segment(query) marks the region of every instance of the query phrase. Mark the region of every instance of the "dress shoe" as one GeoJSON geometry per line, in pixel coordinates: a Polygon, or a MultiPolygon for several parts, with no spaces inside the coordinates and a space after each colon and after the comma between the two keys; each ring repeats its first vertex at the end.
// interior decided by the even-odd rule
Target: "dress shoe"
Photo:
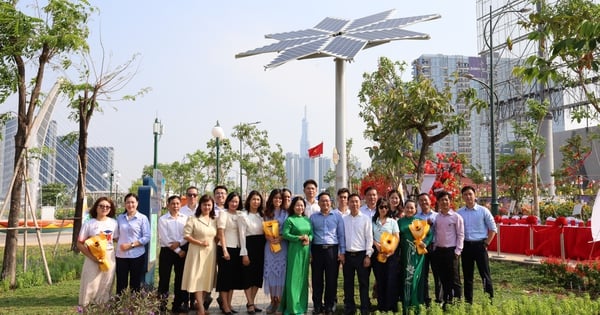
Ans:
{"type": "Polygon", "coordinates": [[[205,310],[208,310],[210,305],[213,300],[213,298],[209,295],[208,295],[205,300],[203,304],[205,310]]]}

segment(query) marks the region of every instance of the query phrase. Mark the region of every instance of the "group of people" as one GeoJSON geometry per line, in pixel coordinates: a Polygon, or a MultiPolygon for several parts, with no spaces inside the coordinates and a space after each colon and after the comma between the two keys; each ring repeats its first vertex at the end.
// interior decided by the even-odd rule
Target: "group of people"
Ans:
{"type": "MultiPolygon", "coordinates": [[[[365,204],[361,206],[361,196],[344,188],[337,191],[337,208],[328,192],[318,193],[317,183],[310,178],[304,184],[304,196],[293,197],[288,189],[273,189],[265,201],[259,192],[251,190],[244,202],[237,192],[228,193],[226,186],[217,186],[212,193],[199,196],[197,187],[189,187],[186,192],[186,205],[182,206],[180,196],[170,196],[167,201],[168,212],[159,218],[158,229],[160,246],[158,291],[163,297],[165,310],[169,291],[171,271],[175,273],[172,311],[178,312],[196,308],[199,315],[204,315],[211,301],[211,291],[216,288],[220,310],[226,315],[237,313],[231,306],[233,290],[243,290],[247,300],[246,309],[248,315],[263,311],[255,305],[255,298],[260,287],[271,297],[266,313],[303,314],[308,312],[309,273],[311,277],[313,314],[333,314],[336,307],[337,282],[340,266],[343,274],[344,314],[368,314],[371,310],[369,295],[371,270],[376,278],[373,288],[378,310],[397,312],[400,301],[404,314],[411,308],[430,303],[428,283],[429,268],[433,271],[436,302],[446,305],[462,298],[463,290],[459,273],[459,258],[464,276],[464,296],[468,303],[473,303],[473,271],[476,263],[486,291],[493,298],[493,288],[488,263],[487,246],[496,233],[496,226],[489,210],[476,203],[475,189],[468,185],[461,190],[465,206],[457,211],[452,210],[452,194],[442,191],[436,195],[436,211],[432,209],[429,194],[423,193],[414,200],[403,200],[400,192],[393,190],[381,198],[373,186],[364,190],[365,204]],[[356,304],[354,296],[354,282],[358,279],[360,304],[356,304]]],[[[132,289],[139,289],[142,268],[134,269],[149,238],[148,219],[131,209],[138,205],[136,196],[131,194],[125,199],[127,212],[114,219],[114,204],[107,198],[99,198],[90,211],[93,219],[83,225],[78,248],[86,255],[83,274],[89,279],[81,284],[80,305],[107,300],[110,292],[111,272],[91,272],[98,263],[86,248],[84,241],[95,233],[110,233],[117,242],[117,294],[127,287],[127,275],[132,289]],[[136,204],[129,204],[128,198],[136,200],[136,204]]]]}

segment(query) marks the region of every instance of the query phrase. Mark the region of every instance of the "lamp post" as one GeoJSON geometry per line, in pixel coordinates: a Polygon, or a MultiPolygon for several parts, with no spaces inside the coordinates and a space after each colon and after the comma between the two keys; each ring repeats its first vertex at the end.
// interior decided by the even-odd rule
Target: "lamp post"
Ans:
{"type": "MultiPolygon", "coordinates": [[[[482,81],[476,79],[471,75],[463,75],[463,76],[480,83],[486,87],[489,91],[490,126],[490,159],[491,193],[491,211],[493,215],[498,215],[499,205],[497,195],[496,163],[496,146],[495,135],[494,98],[498,98],[494,90],[494,83],[493,72],[494,68],[493,63],[494,62],[493,55],[494,48],[493,43],[493,32],[499,20],[498,18],[493,24],[492,5],[489,5],[489,18],[484,27],[484,40],[486,45],[489,50],[489,84],[487,84],[482,81]],[[487,26],[489,29],[489,39],[486,39],[485,35],[487,26]]],[[[516,10],[505,10],[498,13],[497,18],[507,13],[524,13],[531,10],[527,8],[516,10]]]]}
{"type": "Polygon", "coordinates": [[[104,178],[108,178],[109,180],[109,193],[110,199],[114,199],[113,196],[113,182],[115,178],[119,178],[121,175],[118,170],[112,170],[112,171],[104,173],[103,176],[104,178]]]}
{"type": "Polygon", "coordinates": [[[216,177],[215,186],[219,186],[219,157],[220,143],[219,143],[222,138],[224,138],[224,133],[222,127],[221,128],[217,119],[216,125],[213,127],[212,132],[212,136],[215,138],[216,142],[216,177]]]}
{"type": "Polygon", "coordinates": [[[163,134],[163,127],[162,123],[156,117],[153,125],[154,145],[154,152],[153,169],[157,169],[157,151],[158,137],[163,134]]]}
{"type": "MultiPolygon", "coordinates": [[[[240,147],[240,157],[239,164],[240,172],[239,170],[240,184],[239,190],[240,192],[240,196],[243,196],[243,168],[242,164],[243,158],[243,148],[242,146],[243,134],[240,129],[239,137],[240,147]]],[[[245,125],[247,126],[260,124],[262,122],[260,121],[254,121],[256,122],[245,123],[241,123],[240,126],[245,125]]]]}

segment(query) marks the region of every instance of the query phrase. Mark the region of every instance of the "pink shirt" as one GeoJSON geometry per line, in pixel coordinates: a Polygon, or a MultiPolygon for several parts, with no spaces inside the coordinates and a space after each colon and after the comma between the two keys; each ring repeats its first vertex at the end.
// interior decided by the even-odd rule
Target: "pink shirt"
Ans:
{"type": "Polygon", "coordinates": [[[456,255],[460,255],[463,249],[464,235],[464,227],[463,218],[454,211],[450,210],[446,215],[439,211],[435,221],[435,247],[456,247],[455,252],[456,255]]]}

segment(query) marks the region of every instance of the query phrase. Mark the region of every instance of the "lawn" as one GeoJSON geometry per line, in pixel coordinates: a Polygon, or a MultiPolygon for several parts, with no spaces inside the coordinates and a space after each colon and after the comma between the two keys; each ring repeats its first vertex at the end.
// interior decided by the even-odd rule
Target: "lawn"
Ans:
{"type": "MultiPolygon", "coordinates": [[[[561,315],[574,314],[600,314],[600,301],[586,298],[586,294],[576,289],[568,290],[557,284],[551,285],[538,271],[539,265],[531,265],[520,263],[500,261],[491,261],[491,267],[495,290],[495,298],[492,306],[487,300],[483,292],[480,281],[475,281],[475,302],[473,306],[459,304],[445,314],[555,314],[559,311],[561,315]]],[[[48,257],[54,285],[46,285],[44,274],[41,270],[41,259],[36,259],[36,251],[33,247],[29,254],[30,259],[28,263],[29,272],[25,273],[19,272],[19,288],[15,290],[8,290],[5,281],[0,288],[0,314],[77,314],[77,299],[79,287],[78,273],[81,267],[82,256],[69,253],[67,245],[60,248],[57,257],[48,257]]],[[[425,314],[442,314],[441,308],[434,306],[425,314]]],[[[338,302],[343,301],[340,271],[340,285],[338,289],[338,302]]],[[[342,306],[338,304],[338,313],[342,311],[342,306]]],[[[22,260],[18,267],[22,269],[22,260]]]]}

